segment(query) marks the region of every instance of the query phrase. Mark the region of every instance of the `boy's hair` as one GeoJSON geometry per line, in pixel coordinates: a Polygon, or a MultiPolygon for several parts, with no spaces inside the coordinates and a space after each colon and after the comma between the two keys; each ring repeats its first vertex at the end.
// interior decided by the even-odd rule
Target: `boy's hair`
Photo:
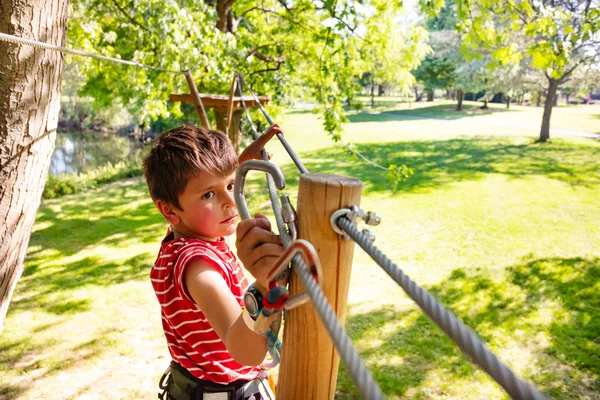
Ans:
{"type": "Polygon", "coordinates": [[[191,125],[183,125],[163,132],[153,143],[150,151],[143,161],[143,172],[153,201],[160,199],[180,209],[179,197],[184,191],[189,179],[203,172],[226,176],[234,172],[238,165],[238,158],[232,145],[228,138],[221,132],[191,125]]]}

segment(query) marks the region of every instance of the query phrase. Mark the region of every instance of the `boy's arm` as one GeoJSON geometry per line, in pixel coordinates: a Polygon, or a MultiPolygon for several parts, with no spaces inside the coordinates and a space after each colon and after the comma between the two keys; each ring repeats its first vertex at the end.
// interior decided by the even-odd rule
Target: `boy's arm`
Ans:
{"type": "Polygon", "coordinates": [[[243,365],[258,365],[263,362],[267,349],[265,337],[250,330],[242,319],[242,312],[238,302],[230,290],[223,276],[204,260],[194,261],[185,269],[184,278],[185,285],[190,295],[206,317],[212,327],[224,343],[234,360],[243,365]]]}
{"type": "MultiPolygon", "coordinates": [[[[283,129],[279,125],[275,124],[270,127],[259,137],[248,146],[246,148],[239,156],[239,163],[241,164],[246,161],[254,159],[261,160],[263,159],[261,153],[264,147],[273,136],[277,134],[283,134],[283,129]]],[[[270,160],[270,154],[269,157],[270,160]]]]}

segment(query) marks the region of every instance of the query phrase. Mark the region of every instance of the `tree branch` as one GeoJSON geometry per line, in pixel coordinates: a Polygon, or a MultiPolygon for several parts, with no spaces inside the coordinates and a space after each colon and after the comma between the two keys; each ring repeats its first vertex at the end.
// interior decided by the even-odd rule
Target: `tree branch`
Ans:
{"type": "Polygon", "coordinates": [[[125,17],[133,24],[146,31],[150,33],[153,33],[150,29],[143,25],[138,22],[132,17],[118,4],[116,0],[111,0],[112,2],[125,17]]]}
{"type": "Polygon", "coordinates": [[[261,73],[278,71],[280,68],[282,64],[277,64],[277,66],[272,68],[268,68],[255,71],[254,71],[247,76],[250,77],[256,74],[261,74],[261,73]]]}
{"type": "Polygon", "coordinates": [[[246,59],[252,56],[253,56],[263,61],[267,62],[276,63],[280,64],[285,62],[285,56],[282,55],[276,58],[274,57],[268,56],[260,52],[256,49],[254,49],[249,51],[246,57],[246,59]]]}

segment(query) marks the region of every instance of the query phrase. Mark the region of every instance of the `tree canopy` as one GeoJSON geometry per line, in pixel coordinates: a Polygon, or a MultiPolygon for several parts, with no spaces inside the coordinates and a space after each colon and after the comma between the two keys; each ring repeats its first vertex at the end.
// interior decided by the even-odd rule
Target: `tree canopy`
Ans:
{"type": "Polygon", "coordinates": [[[540,136],[540,142],[549,139],[550,117],[558,86],[564,83],[578,67],[598,62],[600,55],[600,2],[596,0],[487,0],[483,1],[465,0],[457,0],[459,23],[459,27],[463,34],[463,51],[476,55],[483,53],[490,54],[496,66],[504,66],[524,61],[542,73],[547,78],[546,101],[540,136]]]}
{"type": "MultiPolygon", "coordinates": [[[[394,21],[401,10],[401,3],[387,0],[373,0],[357,3],[347,1],[225,0],[202,2],[187,0],[148,1],[134,0],[77,0],[72,3],[68,41],[70,46],[105,55],[175,70],[193,68],[193,76],[201,92],[227,94],[234,71],[240,71],[255,90],[281,103],[290,98],[305,98],[316,102],[324,116],[325,129],[339,141],[343,119],[341,100],[352,96],[356,89],[357,77],[377,66],[376,79],[395,82],[399,86],[413,81],[410,71],[416,67],[427,51],[425,29],[417,27],[402,28],[394,21]]],[[[187,92],[186,81],[177,75],[86,60],[81,67],[81,75],[86,83],[81,93],[93,97],[100,108],[118,100],[143,122],[160,116],[181,115],[181,106],[167,102],[169,93],[187,92]]]]}

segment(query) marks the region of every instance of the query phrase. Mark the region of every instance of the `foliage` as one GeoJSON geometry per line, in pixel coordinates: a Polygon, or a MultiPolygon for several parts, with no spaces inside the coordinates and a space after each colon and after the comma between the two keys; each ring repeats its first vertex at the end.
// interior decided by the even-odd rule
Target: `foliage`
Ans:
{"type": "Polygon", "coordinates": [[[526,57],[530,57],[532,65],[546,74],[549,78],[560,79],[569,75],[578,65],[593,62],[598,56],[600,25],[600,11],[598,1],[586,0],[568,1],[570,0],[533,2],[526,0],[494,0],[487,2],[474,2],[470,0],[458,0],[458,14],[461,20],[460,29],[464,32],[465,50],[474,49],[485,49],[491,51],[495,60],[502,65],[511,62],[517,62],[526,57]]]}
{"type": "Polygon", "coordinates": [[[581,65],[590,65],[600,60],[600,2],[596,0],[545,0],[541,1],[521,0],[493,0],[476,2],[472,0],[457,0],[460,29],[463,33],[463,52],[483,51],[492,57],[492,62],[499,66],[519,63],[523,60],[537,70],[544,74],[547,79],[546,101],[540,134],[540,141],[546,141],[549,137],[551,113],[557,88],[581,65]]]}
{"type": "Polygon", "coordinates": [[[45,184],[42,197],[46,199],[50,199],[81,192],[98,187],[99,185],[141,175],[141,163],[139,159],[126,162],[119,162],[113,165],[109,163],[92,171],[86,173],[72,174],[49,175],[45,184]]]}
{"type": "MultiPolygon", "coordinates": [[[[69,46],[172,70],[191,69],[200,92],[228,94],[233,71],[241,71],[255,91],[281,102],[300,93],[307,100],[317,102],[327,130],[334,140],[340,140],[343,117],[341,99],[352,98],[358,84],[356,77],[372,69],[374,62],[381,64],[376,79],[404,86],[413,83],[410,71],[418,64],[427,48],[424,42],[426,31],[421,28],[400,29],[393,21],[400,9],[400,3],[380,0],[370,0],[359,5],[348,1],[325,2],[302,0],[291,2],[246,0],[206,2],[168,0],[163,2],[134,0],[125,4],[118,0],[75,0],[71,6],[68,41],[69,46]],[[356,32],[367,31],[366,38],[356,32]]],[[[80,63],[85,84],[82,94],[92,96],[99,107],[106,107],[118,98],[143,124],[157,118],[182,117],[181,105],[167,103],[169,93],[188,93],[187,83],[180,75],[87,60],[80,63]]]]}

